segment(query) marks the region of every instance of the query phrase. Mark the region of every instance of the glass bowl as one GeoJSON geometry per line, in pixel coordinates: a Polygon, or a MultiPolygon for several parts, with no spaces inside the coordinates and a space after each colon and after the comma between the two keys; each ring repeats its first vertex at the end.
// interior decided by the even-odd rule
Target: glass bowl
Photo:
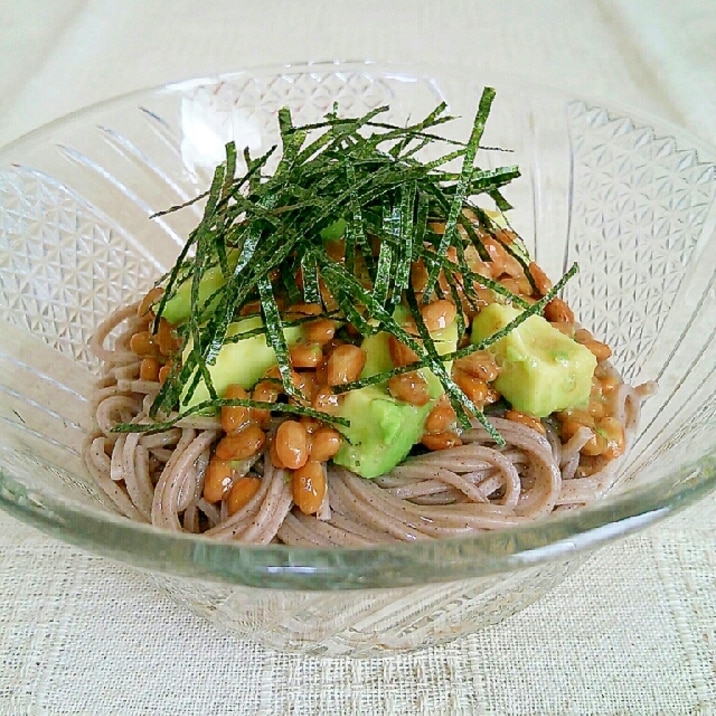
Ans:
{"type": "MultiPolygon", "coordinates": [[[[0,391],[0,506],[18,518],[54,536],[145,571],[178,602],[227,629],[277,649],[331,655],[370,656],[442,643],[502,620],[542,596],[578,567],[596,547],[646,526],[703,497],[716,486],[716,400],[716,153],[674,126],[608,109],[599,103],[499,77],[447,69],[355,63],[326,63],[255,69],[142,91],[86,109],[25,136],[0,152],[0,391]],[[482,144],[511,149],[523,175],[506,194],[515,207],[511,218],[536,260],[554,277],[575,260],[582,271],[565,291],[581,322],[614,346],[616,366],[630,383],[657,379],[660,389],[644,406],[639,436],[622,467],[618,484],[604,501],[536,523],[463,539],[363,548],[326,549],[245,546],[163,531],[118,517],[86,474],[78,451],[91,423],[87,399],[99,365],[88,351],[88,338],[99,321],[120,304],[141,295],[172,262],[198,216],[192,209],[149,221],[149,216],[203,192],[229,138],[258,151],[276,141],[276,111],[289,105],[297,122],[317,121],[338,102],[342,113],[355,115],[388,104],[392,121],[421,117],[443,99],[462,120],[448,130],[466,137],[483,84],[495,85],[498,94],[482,144]]],[[[481,164],[504,163],[504,153],[484,151],[481,164]]]]}

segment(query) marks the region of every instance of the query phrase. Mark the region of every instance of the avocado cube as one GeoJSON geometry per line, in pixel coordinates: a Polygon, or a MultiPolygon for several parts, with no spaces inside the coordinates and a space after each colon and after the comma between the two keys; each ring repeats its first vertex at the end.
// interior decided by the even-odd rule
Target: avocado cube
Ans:
{"type": "MultiPolygon", "coordinates": [[[[555,328],[543,316],[533,315],[486,349],[494,356],[499,368],[499,375],[493,385],[515,409],[539,417],[544,417],[554,412],[584,406],[589,402],[593,374],[597,364],[596,358],[589,350],[555,328]]],[[[471,342],[477,344],[502,329],[522,312],[511,306],[494,303],[486,307],[475,316],[472,323],[471,342]]]]}
{"type": "MultiPolygon", "coordinates": [[[[350,426],[343,430],[345,439],[339,451],[333,459],[335,463],[341,465],[366,478],[373,478],[388,472],[405,459],[412,448],[422,437],[425,421],[436,400],[443,394],[442,384],[432,372],[425,368],[420,371],[428,383],[430,399],[427,404],[419,407],[395,398],[388,393],[384,384],[367,386],[361,389],[350,391],[344,397],[338,414],[350,420],[350,426]]],[[[381,331],[365,338],[361,346],[366,351],[366,362],[360,377],[367,377],[393,368],[389,347],[389,333],[381,331]]],[[[433,333],[432,337],[438,354],[444,355],[455,350],[458,342],[457,322],[453,321],[450,325],[433,333]]],[[[399,306],[396,312],[398,319],[407,317],[407,309],[399,306]]],[[[451,362],[445,361],[446,370],[450,372],[451,362]]]]}
{"type": "Polygon", "coordinates": [[[350,420],[350,427],[344,431],[345,438],[339,451],[333,459],[335,463],[367,478],[373,478],[389,472],[393,467],[404,460],[414,444],[420,440],[425,420],[432,406],[432,402],[420,407],[395,399],[379,386],[372,385],[348,392],[345,396],[339,414],[350,420]]]}
{"type": "MultiPolygon", "coordinates": [[[[276,358],[272,347],[268,344],[266,334],[261,334],[231,342],[225,343],[221,348],[213,364],[207,366],[213,385],[220,397],[224,394],[229,385],[238,384],[247,389],[252,388],[270,367],[276,364],[276,358]]],[[[258,316],[244,318],[230,324],[226,335],[230,338],[264,326],[262,319],[258,316]]],[[[189,397],[182,402],[184,408],[191,407],[209,399],[209,392],[203,378],[189,397]]],[[[284,327],[284,336],[288,345],[298,342],[303,334],[301,326],[284,327]]],[[[191,349],[191,342],[184,349],[185,357],[191,349]]]]}

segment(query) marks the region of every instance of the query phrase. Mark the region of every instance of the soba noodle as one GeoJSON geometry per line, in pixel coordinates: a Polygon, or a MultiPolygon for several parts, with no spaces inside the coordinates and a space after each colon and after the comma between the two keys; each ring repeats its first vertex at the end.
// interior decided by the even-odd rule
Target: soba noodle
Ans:
{"type": "MultiPolygon", "coordinates": [[[[137,303],[114,313],[99,326],[91,348],[103,360],[104,374],[96,389],[93,406],[98,431],[86,441],[85,460],[97,483],[124,516],[175,531],[200,532],[217,539],[265,544],[276,542],[292,545],[345,546],[463,536],[523,523],[596,500],[612,487],[621,459],[606,460],[593,466],[590,476],[576,477],[581,449],[593,434],[588,428],[580,429],[564,444],[552,426],[543,434],[529,426],[496,416],[490,419],[507,444],[499,449],[479,422],[461,435],[463,445],[410,457],[387,474],[370,481],[339,466],[327,466],[328,492],[317,515],[306,515],[295,509],[286,470],[275,468],[265,453],[247,459],[239,472],[261,475],[261,486],[245,506],[229,516],[225,503],[211,504],[203,496],[203,483],[212,448],[222,430],[217,417],[185,418],[165,432],[117,434],[112,429],[118,422],[149,422],[148,407],[160,386],[158,382],[139,379],[140,360],[127,346],[137,324],[137,303]],[[106,345],[114,332],[113,347],[106,345]]],[[[634,388],[621,383],[611,394],[607,412],[622,423],[627,446],[632,441],[637,426],[641,401],[653,386],[634,388]]]]}
{"type": "Polygon", "coordinates": [[[635,434],[641,401],[653,386],[625,386],[608,362],[612,350],[574,322],[574,314],[558,293],[578,269],[574,264],[555,285],[528,256],[524,244],[502,215],[479,207],[481,193],[502,211],[510,206],[500,192],[519,172],[515,165],[483,170],[474,163],[495,90],[484,88],[468,141],[443,144],[432,130],[450,119],[441,104],[419,123],[402,127],[374,120],[382,107],[360,118],[340,119],[335,111],[318,123],[296,127],[287,108],[277,113],[282,149],[277,170],[266,175],[273,149],[257,159],[244,152],[246,174],[238,176],[240,150],[231,142],[207,192],[188,202],[205,201],[204,214],[172,268],[141,302],[120,309],[100,323],[91,347],[103,365],[92,406],[97,430],[86,443],[85,460],[97,483],[123,515],[164,529],[256,544],[355,545],[464,536],[531,521],[596,500],[613,486],[620,461],[635,434]],[[442,157],[421,165],[419,157],[429,142],[446,150],[442,157]],[[362,418],[377,427],[368,438],[360,434],[362,418]],[[392,409],[388,430],[376,413],[392,409]],[[386,437],[397,424],[403,440],[386,437]]]}

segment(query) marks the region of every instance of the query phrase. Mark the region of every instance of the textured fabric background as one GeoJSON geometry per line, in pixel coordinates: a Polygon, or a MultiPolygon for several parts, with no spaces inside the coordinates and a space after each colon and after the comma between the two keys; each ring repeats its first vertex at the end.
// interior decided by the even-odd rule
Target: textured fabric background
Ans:
{"type": "MultiPolygon", "coordinates": [[[[603,548],[577,573],[545,599],[501,625],[445,647],[376,661],[322,660],[274,653],[226,635],[169,602],[142,575],[52,540],[0,513],[0,714],[378,714],[716,714],[716,499],[712,498],[680,515],[621,543],[603,548]]],[[[716,7],[712,0],[596,0],[590,3],[571,0],[487,2],[410,0],[214,2],[114,0],[0,0],[0,144],[73,109],[138,87],[245,66],[329,58],[458,63],[504,71],[664,116],[716,144],[716,7]]]]}
{"type": "Polygon", "coordinates": [[[716,533],[713,528],[716,500],[712,499],[653,529],[598,552],[584,567],[543,600],[500,625],[446,646],[380,660],[322,659],[276,653],[226,635],[165,599],[143,575],[45,538],[7,517],[2,522],[5,536],[0,544],[0,664],[0,713],[7,714],[376,714],[716,714],[716,533]]]}

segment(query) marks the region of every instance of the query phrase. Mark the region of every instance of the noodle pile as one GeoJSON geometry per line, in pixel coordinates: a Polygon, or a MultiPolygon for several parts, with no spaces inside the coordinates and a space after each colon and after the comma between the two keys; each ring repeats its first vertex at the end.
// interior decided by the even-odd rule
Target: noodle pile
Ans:
{"type": "MultiPolygon", "coordinates": [[[[621,459],[597,459],[588,476],[579,476],[580,450],[593,435],[588,428],[580,429],[563,444],[557,429],[546,420],[546,436],[527,425],[497,416],[489,418],[507,444],[499,449],[479,422],[462,433],[460,446],[410,457],[385,475],[371,481],[332,464],[326,468],[328,489],[318,514],[306,515],[294,508],[290,484],[285,470],[273,467],[267,451],[248,459],[242,470],[261,477],[260,487],[246,505],[230,516],[225,503],[208,503],[203,496],[203,483],[212,448],[222,431],[218,418],[202,416],[184,418],[162,433],[117,433],[112,430],[117,423],[150,423],[149,408],[161,384],[139,379],[140,360],[129,347],[129,340],[138,327],[137,303],[115,312],[99,326],[91,347],[103,363],[103,376],[95,391],[92,407],[98,431],[87,439],[84,458],[96,482],[124,516],[170,530],[204,534],[219,539],[261,544],[280,543],[291,545],[358,545],[464,536],[540,519],[555,511],[577,507],[598,498],[612,486],[621,459]]],[[[635,388],[621,383],[610,395],[607,412],[622,424],[627,448],[635,435],[642,400],[652,389],[651,384],[635,388]]]]}
{"type": "Polygon", "coordinates": [[[103,368],[92,404],[97,430],[86,442],[85,461],[95,479],[123,515],[161,528],[256,544],[355,545],[464,536],[535,520],[591,502],[612,487],[619,464],[636,431],[641,401],[653,386],[625,386],[608,361],[612,349],[579,325],[559,293],[578,268],[574,264],[555,285],[531,258],[502,213],[510,207],[500,190],[520,175],[517,165],[482,169],[474,162],[496,90],[484,87],[467,141],[441,140],[433,130],[451,119],[443,102],[418,123],[401,126],[375,120],[385,107],[356,118],[340,118],[335,109],[320,122],[296,127],[288,108],[279,109],[280,157],[275,171],[266,173],[274,148],[257,158],[244,151],[245,174],[238,171],[239,148],[231,141],[207,191],[164,214],[204,200],[203,218],[189,236],[174,266],[140,302],[118,310],[99,326],[92,347],[103,368]],[[423,164],[418,158],[428,143],[443,148],[442,157],[423,164]],[[480,208],[479,195],[489,198],[497,213],[480,208]]]}

